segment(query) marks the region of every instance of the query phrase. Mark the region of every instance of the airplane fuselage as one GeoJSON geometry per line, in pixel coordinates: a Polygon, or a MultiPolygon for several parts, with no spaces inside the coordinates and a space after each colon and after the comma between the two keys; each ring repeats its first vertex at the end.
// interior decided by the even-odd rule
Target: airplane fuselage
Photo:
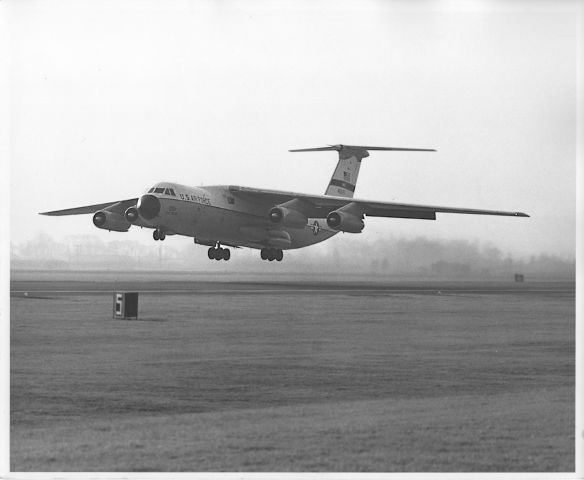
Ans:
{"type": "Polygon", "coordinates": [[[224,185],[201,187],[195,187],[165,182],[155,186],[146,194],[157,198],[160,203],[160,211],[152,220],[143,220],[143,226],[159,229],[169,235],[175,234],[193,237],[197,243],[210,246],[218,243],[228,246],[240,246],[254,248],[275,247],[283,250],[300,248],[324,241],[339,232],[327,228],[326,218],[309,218],[306,226],[294,228],[275,225],[269,221],[268,214],[270,206],[260,202],[254,202],[233,194],[232,187],[224,185]],[[163,188],[166,193],[154,193],[163,188]]]}

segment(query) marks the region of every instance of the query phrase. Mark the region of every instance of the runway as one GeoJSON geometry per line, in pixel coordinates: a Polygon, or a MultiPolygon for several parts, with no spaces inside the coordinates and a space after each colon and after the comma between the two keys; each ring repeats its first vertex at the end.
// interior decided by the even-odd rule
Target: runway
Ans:
{"type": "Polygon", "coordinates": [[[110,273],[44,274],[13,275],[11,286],[11,460],[14,471],[443,471],[569,471],[574,469],[574,284],[569,282],[453,282],[350,279],[246,278],[166,275],[154,272],[136,278],[110,273]],[[139,321],[112,320],[112,291],[140,291],[139,321]]]}
{"type": "Polygon", "coordinates": [[[281,279],[261,282],[256,280],[242,281],[192,280],[178,281],[166,279],[149,281],[147,275],[145,279],[136,280],[114,279],[93,281],[81,280],[76,281],[52,280],[39,281],[31,280],[12,280],[11,285],[11,296],[30,295],[96,295],[109,294],[114,291],[133,291],[146,294],[169,295],[177,295],[240,294],[245,295],[284,294],[288,295],[309,294],[329,295],[334,294],[375,295],[408,294],[428,295],[437,294],[450,295],[454,294],[537,295],[574,295],[575,287],[574,282],[550,282],[522,283],[494,281],[478,281],[468,282],[454,281],[444,282],[411,280],[391,281],[368,280],[354,281],[287,281],[281,279]]]}

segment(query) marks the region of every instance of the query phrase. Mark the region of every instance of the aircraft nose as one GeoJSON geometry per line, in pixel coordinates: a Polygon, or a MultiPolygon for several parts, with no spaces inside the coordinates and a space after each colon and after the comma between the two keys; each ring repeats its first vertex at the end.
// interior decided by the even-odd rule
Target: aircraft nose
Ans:
{"type": "Polygon", "coordinates": [[[151,220],[159,214],[161,207],[159,199],[155,196],[146,194],[146,195],[141,196],[137,204],[137,208],[139,212],[140,216],[147,220],[151,220]]]}

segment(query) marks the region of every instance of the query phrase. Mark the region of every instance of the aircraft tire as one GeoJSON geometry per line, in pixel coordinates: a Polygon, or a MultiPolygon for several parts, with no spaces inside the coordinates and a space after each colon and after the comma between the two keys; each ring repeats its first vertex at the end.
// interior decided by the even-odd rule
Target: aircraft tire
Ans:
{"type": "Polygon", "coordinates": [[[211,261],[212,260],[215,258],[215,249],[212,247],[211,246],[208,250],[208,257],[211,261]]]}
{"type": "Polygon", "coordinates": [[[275,260],[279,262],[282,261],[283,257],[283,251],[281,249],[277,249],[276,251],[275,260]]]}
{"type": "Polygon", "coordinates": [[[222,259],[226,261],[228,261],[230,258],[230,250],[228,249],[222,249],[222,259]]]}
{"type": "Polygon", "coordinates": [[[159,239],[160,241],[164,241],[166,237],[166,235],[162,232],[160,232],[159,235],[159,239]]]}
{"type": "Polygon", "coordinates": [[[267,253],[267,257],[270,262],[275,260],[276,258],[276,250],[272,248],[270,248],[267,253]]]}
{"type": "Polygon", "coordinates": [[[262,260],[267,260],[268,258],[268,249],[264,248],[262,248],[260,254],[262,260]]]}
{"type": "Polygon", "coordinates": [[[221,248],[216,248],[215,251],[214,255],[215,255],[214,259],[217,261],[218,261],[222,260],[223,256],[223,249],[221,248]]]}
{"type": "Polygon", "coordinates": [[[158,229],[154,230],[153,234],[153,238],[156,242],[157,241],[160,239],[160,235],[158,230],[156,230],[158,229]]]}

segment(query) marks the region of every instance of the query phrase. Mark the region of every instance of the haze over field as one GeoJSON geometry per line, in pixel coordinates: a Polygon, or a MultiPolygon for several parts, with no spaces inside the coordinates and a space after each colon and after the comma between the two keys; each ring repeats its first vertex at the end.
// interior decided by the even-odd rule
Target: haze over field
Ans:
{"type": "MultiPolygon", "coordinates": [[[[22,247],[41,231],[61,243],[66,236],[96,233],[88,218],[45,218],[37,212],[133,198],[158,181],[167,180],[192,185],[235,184],[321,194],[337,161],[335,153],[287,153],[287,149],[338,143],[438,149],[436,153],[376,152],[364,160],[355,196],[374,200],[528,212],[532,218],[509,219],[443,215],[435,222],[367,219],[363,241],[350,250],[366,257],[364,245],[383,245],[388,237],[416,243],[421,236],[438,245],[452,241],[494,246],[516,258],[551,256],[574,259],[575,229],[577,2],[392,2],[380,1],[216,2],[164,2],[4,2],[10,40],[10,93],[11,241],[22,247]]],[[[136,229],[118,238],[130,249],[156,250],[149,235],[136,229]]],[[[340,243],[324,256],[349,253],[340,243]]],[[[311,262],[317,255],[309,252],[302,261],[311,262]]],[[[204,257],[205,252],[192,252],[189,257],[204,257]]],[[[394,255],[389,264],[401,263],[394,255]]],[[[166,253],[177,247],[161,247],[166,253]]]]}
{"type": "Polygon", "coordinates": [[[286,251],[283,263],[261,262],[257,251],[248,249],[233,250],[232,258],[228,263],[207,260],[206,247],[194,245],[171,237],[164,242],[147,246],[135,241],[114,240],[113,233],[107,241],[95,235],[68,236],[57,240],[46,234],[40,234],[31,241],[20,244],[13,244],[11,248],[11,265],[13,269],[46,269],[69,270],[79,269],[110,270],[158,270],[226,272],[263,271],[275,274],[279,272],[326,273],[332,276],[351,273],[378,275],[401,275],[443,278],[470,278],[511,277],[516,273],[522,273],[532,278],[552,278],[573,279],[575,272],[575,260],[547,255],[517,257],[502,251],[493,244],[473,243],[466,240],[441,241],[422,237],[413,239],[403,238],[392,238],[374,243],[365,239],[339,235],[325,243],[305,249],[286,251]]]}

